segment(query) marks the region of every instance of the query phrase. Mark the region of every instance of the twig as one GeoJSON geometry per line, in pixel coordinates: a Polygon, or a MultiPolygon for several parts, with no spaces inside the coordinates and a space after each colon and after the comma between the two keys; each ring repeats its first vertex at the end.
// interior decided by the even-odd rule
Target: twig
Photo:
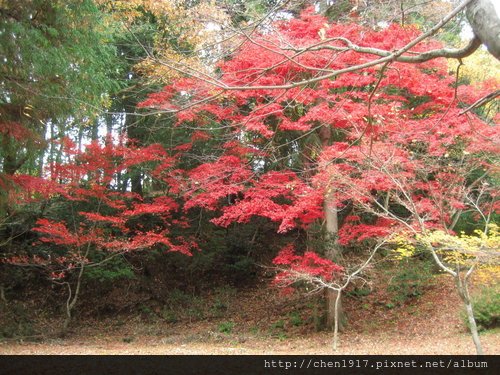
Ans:
{"type": "Polygon", "coordinates": [[[462,115],[474,109],[487,104],[488,103],[493,100],[500,96],[500,90],[497,90],[481,98],[475,102],[470,106],[464,110],[459,113],[459,115],[462,115]]]}

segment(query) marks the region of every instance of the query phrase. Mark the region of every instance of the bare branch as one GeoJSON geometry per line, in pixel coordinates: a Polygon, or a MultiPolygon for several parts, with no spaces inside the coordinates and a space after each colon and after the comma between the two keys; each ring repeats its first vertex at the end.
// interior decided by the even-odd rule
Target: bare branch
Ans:
{"type": "MultiPolygon", "coordinates": [[[[433,50],[417,54],[413,56],[398,56],[393,58],[392,61],[407,63],[420,63],[442,57],[446,58],[461,59],[469,56],[477,50],[481,44],[481,42],[477,37],[473,37],[466,46],[460,49],[453,49],[445,48],[433,50]]],[[[328,45],[323,45],[315,47],[302,49],[300,50],[294,49],[294,51],[317,51],[324,50],[345,51],[346,49],[361,53],[370,54],[383,57],[392,56],[393,52],[376,48],[358,46],[347,39],[342,37],[337,37],[326,40],[322,42],[340,41],[347,45],[343,47],[328,45]]]]}
{"type": "Polygon", "coordinates": [[[459,115],[462,115],[474,109],[485,105],[500,96],[500,90],[497,90],[479,99],[471,105],[464,110],[459,113],[459,115]]]}

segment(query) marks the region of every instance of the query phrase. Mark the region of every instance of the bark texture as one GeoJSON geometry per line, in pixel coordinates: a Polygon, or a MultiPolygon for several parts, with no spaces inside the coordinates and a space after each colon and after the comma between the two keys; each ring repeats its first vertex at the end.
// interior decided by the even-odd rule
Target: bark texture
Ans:
{"type": "Polygon", "coordinates": [[[476,35],[487,48],[490,53],[500,61],[500,18],[494,5],[493,0],[474,0],[467,7],[466,15],[475,35],[476,35]]]}

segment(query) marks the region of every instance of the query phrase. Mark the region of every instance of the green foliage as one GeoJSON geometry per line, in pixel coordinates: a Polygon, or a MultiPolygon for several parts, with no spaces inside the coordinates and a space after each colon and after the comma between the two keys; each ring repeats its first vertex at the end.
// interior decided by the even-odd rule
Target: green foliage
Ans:
{"type": "Polygon", "coordinates": [[[285,321],[282,319],[279,320],[271,324],[271,329],[274,330],[280,330],[284,329],[285,325],[285,321]]]}
{"type": "Polygon", "coordinates": [[[338,20],[350,12],[352,8],[352,3],[348,0],[335,1],[334,6],[328,6],[326,1],[320,2],[324,9],[320,9],[329,20],[338,20]]]}
{"type": "MultiPolygon", "coordinates": [[[[473,306],[476,323],[480,331],[484,330],[493,329],[500,327],[500,287],[496,286],[497,287],[482,288],[478,294],[473,299],[473,306]]],[[[466,315],[464,312],[463,317],[464,322],[468,327],[468,320],[466,315]]]]}
{"type": "Polygon", "coordinates": [[[139,307],[139,309],[140,313],[148,317],[154,315],[153,311],[149,306],[142,304],[139,307]]]}
{"type": "Polygon", "coordinates": [[[273,7],[277,5],[278,1],[276,0],[227,0],[224,2],[231,19],[231,20],[234,25],[238,25],[243,24],[252,20],[261,18],[264,15],[273,7]]]}
{"type": "MultiPolygon", "coordinates": [[[[457,223],[453,229],[456,233],[464,233],[469,235],[473,234],[477,230],[483,230],[485,225],[484,220],[481,218],[478,220],[474,213],[475,212],[463,212],[457,222],[457,223]]],[[[500,223],[500,214],[492,212],[491,217],[491,222],[496,223],[500,223]]],[[[498,186],[498,183],[492,182],[494,184],[498,186]]]]}
{"type": "Polygon", "coordinates": [[[186,293],[179,289],[173,289],[169,294],[168,300],[168,304],[179,307],[188,307],[193,304],[194,300],[192,295],[186,293]]]}
{"type": "Polygon", "coordinates": [[[119,280],[130,279],[136,278],[131,266],[123,258],[119,257],[115,257],[108,261],[97,267],[88,267],[84,275],[88,279],[97,281],[101,283],[111,283],[119,280]]]}
{"type": "Polygon", "coordinates": [[[307,239],[306,247],[313,249],[319,254],[324,255],[335,245],[336,238],[332,238],[331,234],[327,233],[322,223],[314,223],[309,227],[307,239]]]}
{"type": "MultiPolygon", "coordinates": [[[[99,111],[108,105],[109,99],[119,88],[116,50],[112,42],[112,36],[104,17],[92,0],[44,1],[18,0],[18,1],[0,1],[0,54],[2,61],[0,72],[0,127],[15,128],[15,132],[0,132],[0,174],[12,175],[19,171],[31,174],[41,174],[44,162],[44,151],[47,147],[46,134],[50,125],[51,137],[67,136],[67,128],[76,122],[81,128],[94,123],[99,111]]],[[[0,191],[0,219],[11,210],[4,185],[0,191]]],[[[51,146],[51,154],[46,160],[53,161],[55,146],[51,146]]]]}
{"type": "MultiPolygon", "coordinates": [[[[1,86],[0,95],[0,104],[2,112],[14,114],[8,110],[17,106],[24,110],[25,119],[34,119],[33,124],[41,120],[56,119],[60,116],[95,113],[95,106],[101,106],[107,93],[111,93],[119,88],[117,81],[109,78],[115,73],[112,69],[115,57],[115,48],[110,42],[112,37],[100,12],[92,0],[49,1],[35,1],[21,0],[14,2],[1,2],[2,17],[0,21],[0,54],[5,60],[0,75],[1,86]]],[[[20,118],[9,118],[17,122],[20,118]]]]}
{"type": "Polygon", "coordinates": [[[291,313],[290,314],[290,324],[297,327],[298,326],[300,326],[304,324],[304,321],[301,316],[299,312],[295,311],[291,313]]]}
{"type": "Polygon", "coordinates": [[[360,298],[365,297],[371,294],[371,289],[367,287],[356,287],[351,291],[347,292],[346,294],[353,297],[360,298]]]}
{"type": "Polygon", "coordinates": [[[162,313],[162,318],[168,323],[174,323],[178,322],[179,318],[176,312],[171,309],[164,309],[162,313]]]}
{"type": "Polygon", "coordinates": [[[324,295],[315,295],[311,300],[306,306],[312,312],[307,320],[307,324],[312,323],[315,332],[321,332],[327,328],[327,313],[325,307],[325,302],[324,295]]]}
{"type": "Polygon", "coordinates": [[[161,263],[161,259],[169,265],[177,265],[178,272],[184,273],[185,277],[193,287],[198,288],[206,287],[206,279],[211,280],[215,283],[223,282],[230,285],[237,285],[243,283],[248,283],[255,279],[257,272],[256,261],[265,254],[269,246],[270,238],[265,236],[268,223],[262,224],[263,220],[255,220],[248,224],[237,227],[221,228],[209,223],[211,216],[205,213],[201,220],[197,218],[194,211],[189,213],[193,221],[199,223],[199,227],[190,228],[187,232],[178,232],[178,236],[188,236],[189,230],[197,232],[197,241],[200,247],[200,251],[194,252],[192,257],[187,258],[179,254],[157,255],[157,261],[161,263]],[[205,278],[205,285],[199,283],[205,278]]]}
{"type": "Polygon", "coordinates": [[[183,291],[179,289],[174,289],[169,292],[165,305],[161,313],[161,317],[168,323],[175,323],[182,320],[189,320],[189,321],[201,319],[208,317],[222,317],[226,316],[231,303],[232,298],[236,295],[236,289],[225,286],[226,287],[215,288],[212,294],[204,297],[183,291]]]}
{"type": "Polygon", "coordinates": [[[251,334],[256,336],[261,334],[261,329],[257,326],[252,326],[249,331],[250,331],[251,334]]]}
{"type": "Polygon", "coordinates": [[[281,341],[286,339],[288,337],[285,330],[285,321],[282,319],[279,320],[271,324],[270,328],[269,333],[270,336],[278,339],[281,341]]]}
{"type": "Polygon", "coordinates": [[[235,325],[235,323],[233,322],[223,322],[218,325],[218,332],[227,334],[231,334],[235,325]]]}
{"type": "Polygon", "coordinates": [[[387,290],[391,295],[391,301],[385,306],[391,308],[403,304],[421,296],[425,292],[425,288],[431,283],[433,264],[430,260],[407,259],[400,262],[395,270],[391,270],[392,275],[387,290]]]}
{"type": "Polygon", "coordinates": [[[288,336],[287,334],[283,332],[279,332],[276,336],[277,339],[281,341],[287,340],[288,336]]]}
{"type": "Polygon", "coordinates": [[[388,309],[392,309],[396,307],[396,306],[393,302],[389,302],[385,304],[385,307],[388,309]]]}

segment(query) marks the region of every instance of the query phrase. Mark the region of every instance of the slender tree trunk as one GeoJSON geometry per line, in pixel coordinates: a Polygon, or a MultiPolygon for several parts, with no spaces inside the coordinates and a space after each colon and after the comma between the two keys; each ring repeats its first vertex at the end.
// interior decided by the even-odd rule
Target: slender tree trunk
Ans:
{"type": "Polygon", "coordinates": [[[55,160],[56,149],[56,145],[54,141],[55,137],[54,123],[51,120],[49,129],[50,131],[50,136],[51,142],[49,146],[49,153],[47,158],[47,162],[50,167],[50,178],[54,178],[54,170],[53,168],[55,160]]]}
{"type": "Polygon", "coordinates": [[[80,125],[77,138],[78,148],[79,152],[82,152],[83,146],[83,127],[81,126],[80,125]]]}
{"type": "Polygon", "coordinates": [[[341,303],[341,297],[342,289],[338,289],[340,290],[334,291],[336,292],[334,308],[334,315],[335,313],[334,320],[334,327],[333,350],[336,351],[338,347],[338,333],[343,327],[342,317],[341,314],[343,314],[341,303]]]}
{"type": "MultiPolygon", "coordinates": [[[[143,146],[143,142],[144,138],[143,130],[138,126],[138,118],[133,113],[135,110],[135,104],[127,101],[124,105],[124,109],[126,113],[125,122],[125,126],[128,138],[135,141],[139,146],[143,146]]],[[[143,177],[142,171],[140,166],[135,166],[130,168],[128,172],[130,177],[131,191],[140,195],[141,197],[144,194],[143,177]]]]}
{"type": "Polygon", "coordinates": [[[70,324],[72,320],[72,313],[77,302],[80,294],[82,281],[85,267],[85,265],[82,261],[80,264],[80,268],[77,279],[74,293],[73,295],[71,285],[69,282],[67,283],[68,291],[68,296],[66,304],[66,317],[64,321],[61,335],[64,336],[68,333],[68,329],[70,324]]]}
{"type": "Polygon", "coordinates": [[[105,116],[106,125],[107,137],[110,138],[114,137],[113,136],[113,116],[109,114],[105,116]]]}
{"type": "Polygon", "coordinates": [[[457,271],[457,275],[455,278],[456,284],[460,298],[461,298],[465,306],[471,334],[478,356],[484,354],[482,346],[479,335],[477,326],[473,311],[473,307],[467,285],[467,279],[462,280],[459,273],[457,271]]]}
{"type": "Polygon", "coordinates": [[[466,303],[465,304],[471,333],[473,341],[475,345],[476,349],[478,355],[482,355],[484,354],[478,332],[477,326],[473,312],[473,308],[471,303],[470,302],[466,303]]]}
{"type": "Polygon", "coordinates": [[[10,214],[9,190],[13,187],[12,182],[10,179],[19,169],[27,159],[26,155],[20,158],[18,155],[18,151],[13,141],[10,137],[4,136],[2,139],[1,147],[3,156],[3,167],[1,172],[0,170],[0,183],[2,187],[0,190],[0,219],[1,219],[10,214]],[[5,176],[2,178],[2,171],[5,176]]]}
{"type": "MultiPolygon", "coordinates": [[[[38,177],[42,178],[44,174],[45,161],[45,157],[46,153],[44,148],[40,153],[38,157],[37,173],[38,177]]],[[[47,124],[44,123],[41,128],[41,139],[45,141],[47,141],[47,133],[48,127],[47,129],[47,124]]]]}
{"type": "MultiPolygon", "coordinates": [[[[339,226],[338,219],[338,213],[337,209],[329,204],[331,200],[331,195],[326,195],[324,203],[326,233],[326,238],[329,248],[326,254],[327,258],[335,262],[339,262],[341,254],[337,239],[339,226]]],[[[326,296],[327,311],[326,322],[327,328],[337,330],[343,330],[345,318],[345,314],[343,310],[342,301],[340,297],[340,292],[329,288],[325,290],[326,296]]]]}
{"type": "Polygon", "coordinates": [[[44,174],[44,170],[45,166],[44,159],[45,154],[43,151],[38,158],[38,160],[37,173],[38,177],[43,178],[44,174]]]}
{"type": "MultiPolygon", "coordinates": [[[[334,201],[332,194],[329,190],[329,186],[326,186],[326,190],[323,204],[325,224],[326,236],[325,240],[328,241],[328,249],[325,255],[328,259],[337,263],[340,261],[341,253],[339,245],[337,240],[339,227],[338,212],[337,207],[331,203],[334,201]]],[[[333,289],[327,288],[325,292],[327,314],[326,319],[326,327],[329,329],[343,329],[343,324],[345,317],[339,292],[333,289]]],[[[326,125],[319,128],[318,135],[323,149],[331,144],[332,140],[332,133],[330,125],[326,125]]]]}
{"type": "Polygon", "coordinates": [[[96,118],[92,124],[91,131],[91,140],[93,141],[98,140],[99,136],[99,122],[96,118]]]}

